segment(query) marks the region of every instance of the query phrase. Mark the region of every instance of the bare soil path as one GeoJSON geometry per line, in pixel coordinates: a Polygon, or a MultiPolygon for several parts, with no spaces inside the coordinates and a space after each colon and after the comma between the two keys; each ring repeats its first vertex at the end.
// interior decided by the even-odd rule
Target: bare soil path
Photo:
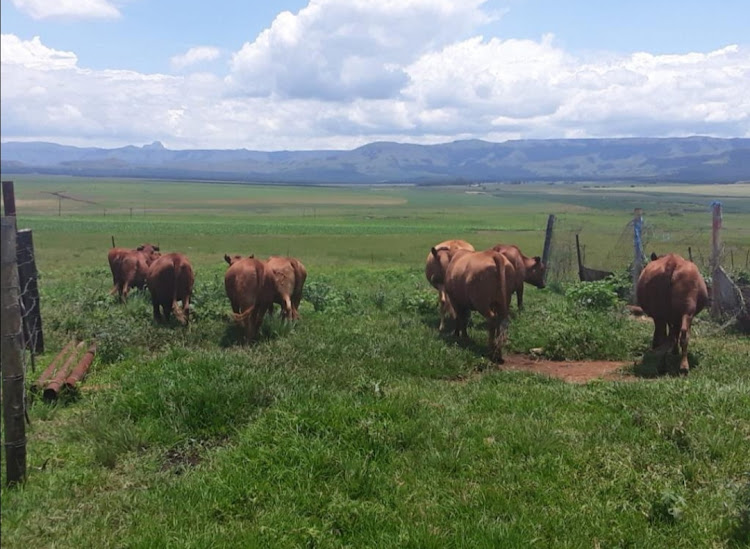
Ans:
{"type": "Polygon", "coordinates": [[[516,354],[509,354],[504,356],[505,362],[497,368],[502,371],[526,371],[561,379],[566,382],[582,384],[595,379],[600,379],[614,381],[634,381],[642,379],[625,370],[631,363],[620,361],[553,361],[516,354]]]}

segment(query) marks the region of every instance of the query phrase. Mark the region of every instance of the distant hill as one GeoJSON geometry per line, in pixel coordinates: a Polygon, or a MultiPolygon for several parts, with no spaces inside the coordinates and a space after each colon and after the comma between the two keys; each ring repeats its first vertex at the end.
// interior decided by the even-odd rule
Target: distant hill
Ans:
{"type": "Polygon", "coordinates": [[[460,141],[435,145],[422,145],[376,142],[348,151],[333,150],[264,152],[245,150],[168,150],[159,141],[142,147],[130,146],[113,149],[73,147],[41,142],[8,142],[0,144],[0,169],[3,174],[34,173],[108,177],[126,177],[303,183],[411,183],[434,184],[463,182],[588,181],[626,180],[722,183],[750,179],[750,138],[725,139],[702,137],[682,138],[644,138],[521,140],[496,143],[477,140],[460,141]]]}

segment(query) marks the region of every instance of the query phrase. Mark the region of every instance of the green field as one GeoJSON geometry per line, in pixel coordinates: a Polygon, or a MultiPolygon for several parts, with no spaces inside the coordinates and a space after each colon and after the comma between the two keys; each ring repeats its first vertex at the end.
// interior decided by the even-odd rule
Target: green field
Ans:
{"type": "MultiPolygon", "coordinates": [[[[701,313],[694,324],[689,377],[639,378],[632,369],[650,343],[651,324],[630,318],[619,300],[594,309],[576,297],[574,235],[580,233],[587,265],[623,273],[632,258],[632,209],[644,208],[646,251],[692,253],[705,271],[711,244],[711,200],[723,202],[723,264],[735,276],[743,276],[750,247],[750,190],[746,185],[706,186],[554,185],[305,187],[24,176],[2,176],[15,181],[19,227],[33,228],[47,349],[29,383],[72,336],[98,341],[98,355],[81,393],[51,404],[32,402],[28,432],[29,478],[23,487],[2,490],[3,547],[677,547],[743,547],[750,544],[750,340],[701,313]],[[541,254],[548,214],[557,215],[549,289],[526,289],[524,313],[512,312],[507,354],[528,355],[534,348],[549,360],[620,360],[629,380],[572,384],[531,373],[507,371],[488,361],[484,323],[475,315],[469,345],[437,332],[436,295],[423,276],[424,261],[431,245],[448,238],[464,238],[480,249],[501,242],[517,243],[528,255],[541,254]],[[309,274],[299,322],[292,326],[270,317],[257,344],[240,346],[223,286],[224,253],[287,254],[300,258],[309,274]],[[112,235],[121,247],[150,242],[188,255],[195,267],[194,320],[189,327],[153,325],[148,295],[135,291],[126,306],[114,302],[106,256],[112,235]]],[[[612,296],[609,285],[599,295],[612,296]]]]}

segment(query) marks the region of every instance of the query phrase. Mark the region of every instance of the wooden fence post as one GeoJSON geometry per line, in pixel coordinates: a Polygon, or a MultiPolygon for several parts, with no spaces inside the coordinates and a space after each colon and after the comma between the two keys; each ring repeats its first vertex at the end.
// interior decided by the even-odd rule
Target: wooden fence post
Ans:
{"type": "Polygon", "coordinates": [[[2,332],[1,353],[3,416],[5,431],[6,481],[9,486],[22,482],[26,474],[26,454],[23,351],[24,347],[20,303],[20,292],[16,256],[16,217],[4,217],[0,219],[1,232],[0,241],[1,245],[0,254],[1,281],[0,324],[2,332]]]}
{"type": "Polygon", "coordinates": [[[551,213],[548,217],[543,251],[542,257],[542,261],[545,267],[544,276],[544,281],[546,284],[547,274],[549,271],[549,263],[551,248],[551,243],[553,234],[555,219],[555,215],[551,213]]]}
{"type": "Polygon", "coordinates": [[[13,217],[15,222],[16,210],[14,191],[14,185],[13,181],[2,181],[2,192],[4,211],[4,215],[8,216],[13,217]]]}

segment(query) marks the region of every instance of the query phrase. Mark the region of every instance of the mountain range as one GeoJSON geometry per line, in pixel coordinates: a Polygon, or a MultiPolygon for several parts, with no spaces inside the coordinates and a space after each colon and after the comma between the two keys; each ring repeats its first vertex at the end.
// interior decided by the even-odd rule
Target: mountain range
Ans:
{"type": "Polygon", "coordinates": [[[521,140],[498,142],[468,140],[432,145],[420,145],[389,142],[374,142],[352,150],[277,151],[269,152],[245,150],[169,150],[157,141],[148,145],[108,149],[75,147],[43,142],[0,142],[0,170],[4,174],[32,173],[108,177],[125,177],[249,182],[366,184],[389,183],[441,184],[478,182],[589,181],[653,181],[723,183],[750,180],[750,138],[714,138],[697,136],[681,138],[632,138],[521,140]]]}

